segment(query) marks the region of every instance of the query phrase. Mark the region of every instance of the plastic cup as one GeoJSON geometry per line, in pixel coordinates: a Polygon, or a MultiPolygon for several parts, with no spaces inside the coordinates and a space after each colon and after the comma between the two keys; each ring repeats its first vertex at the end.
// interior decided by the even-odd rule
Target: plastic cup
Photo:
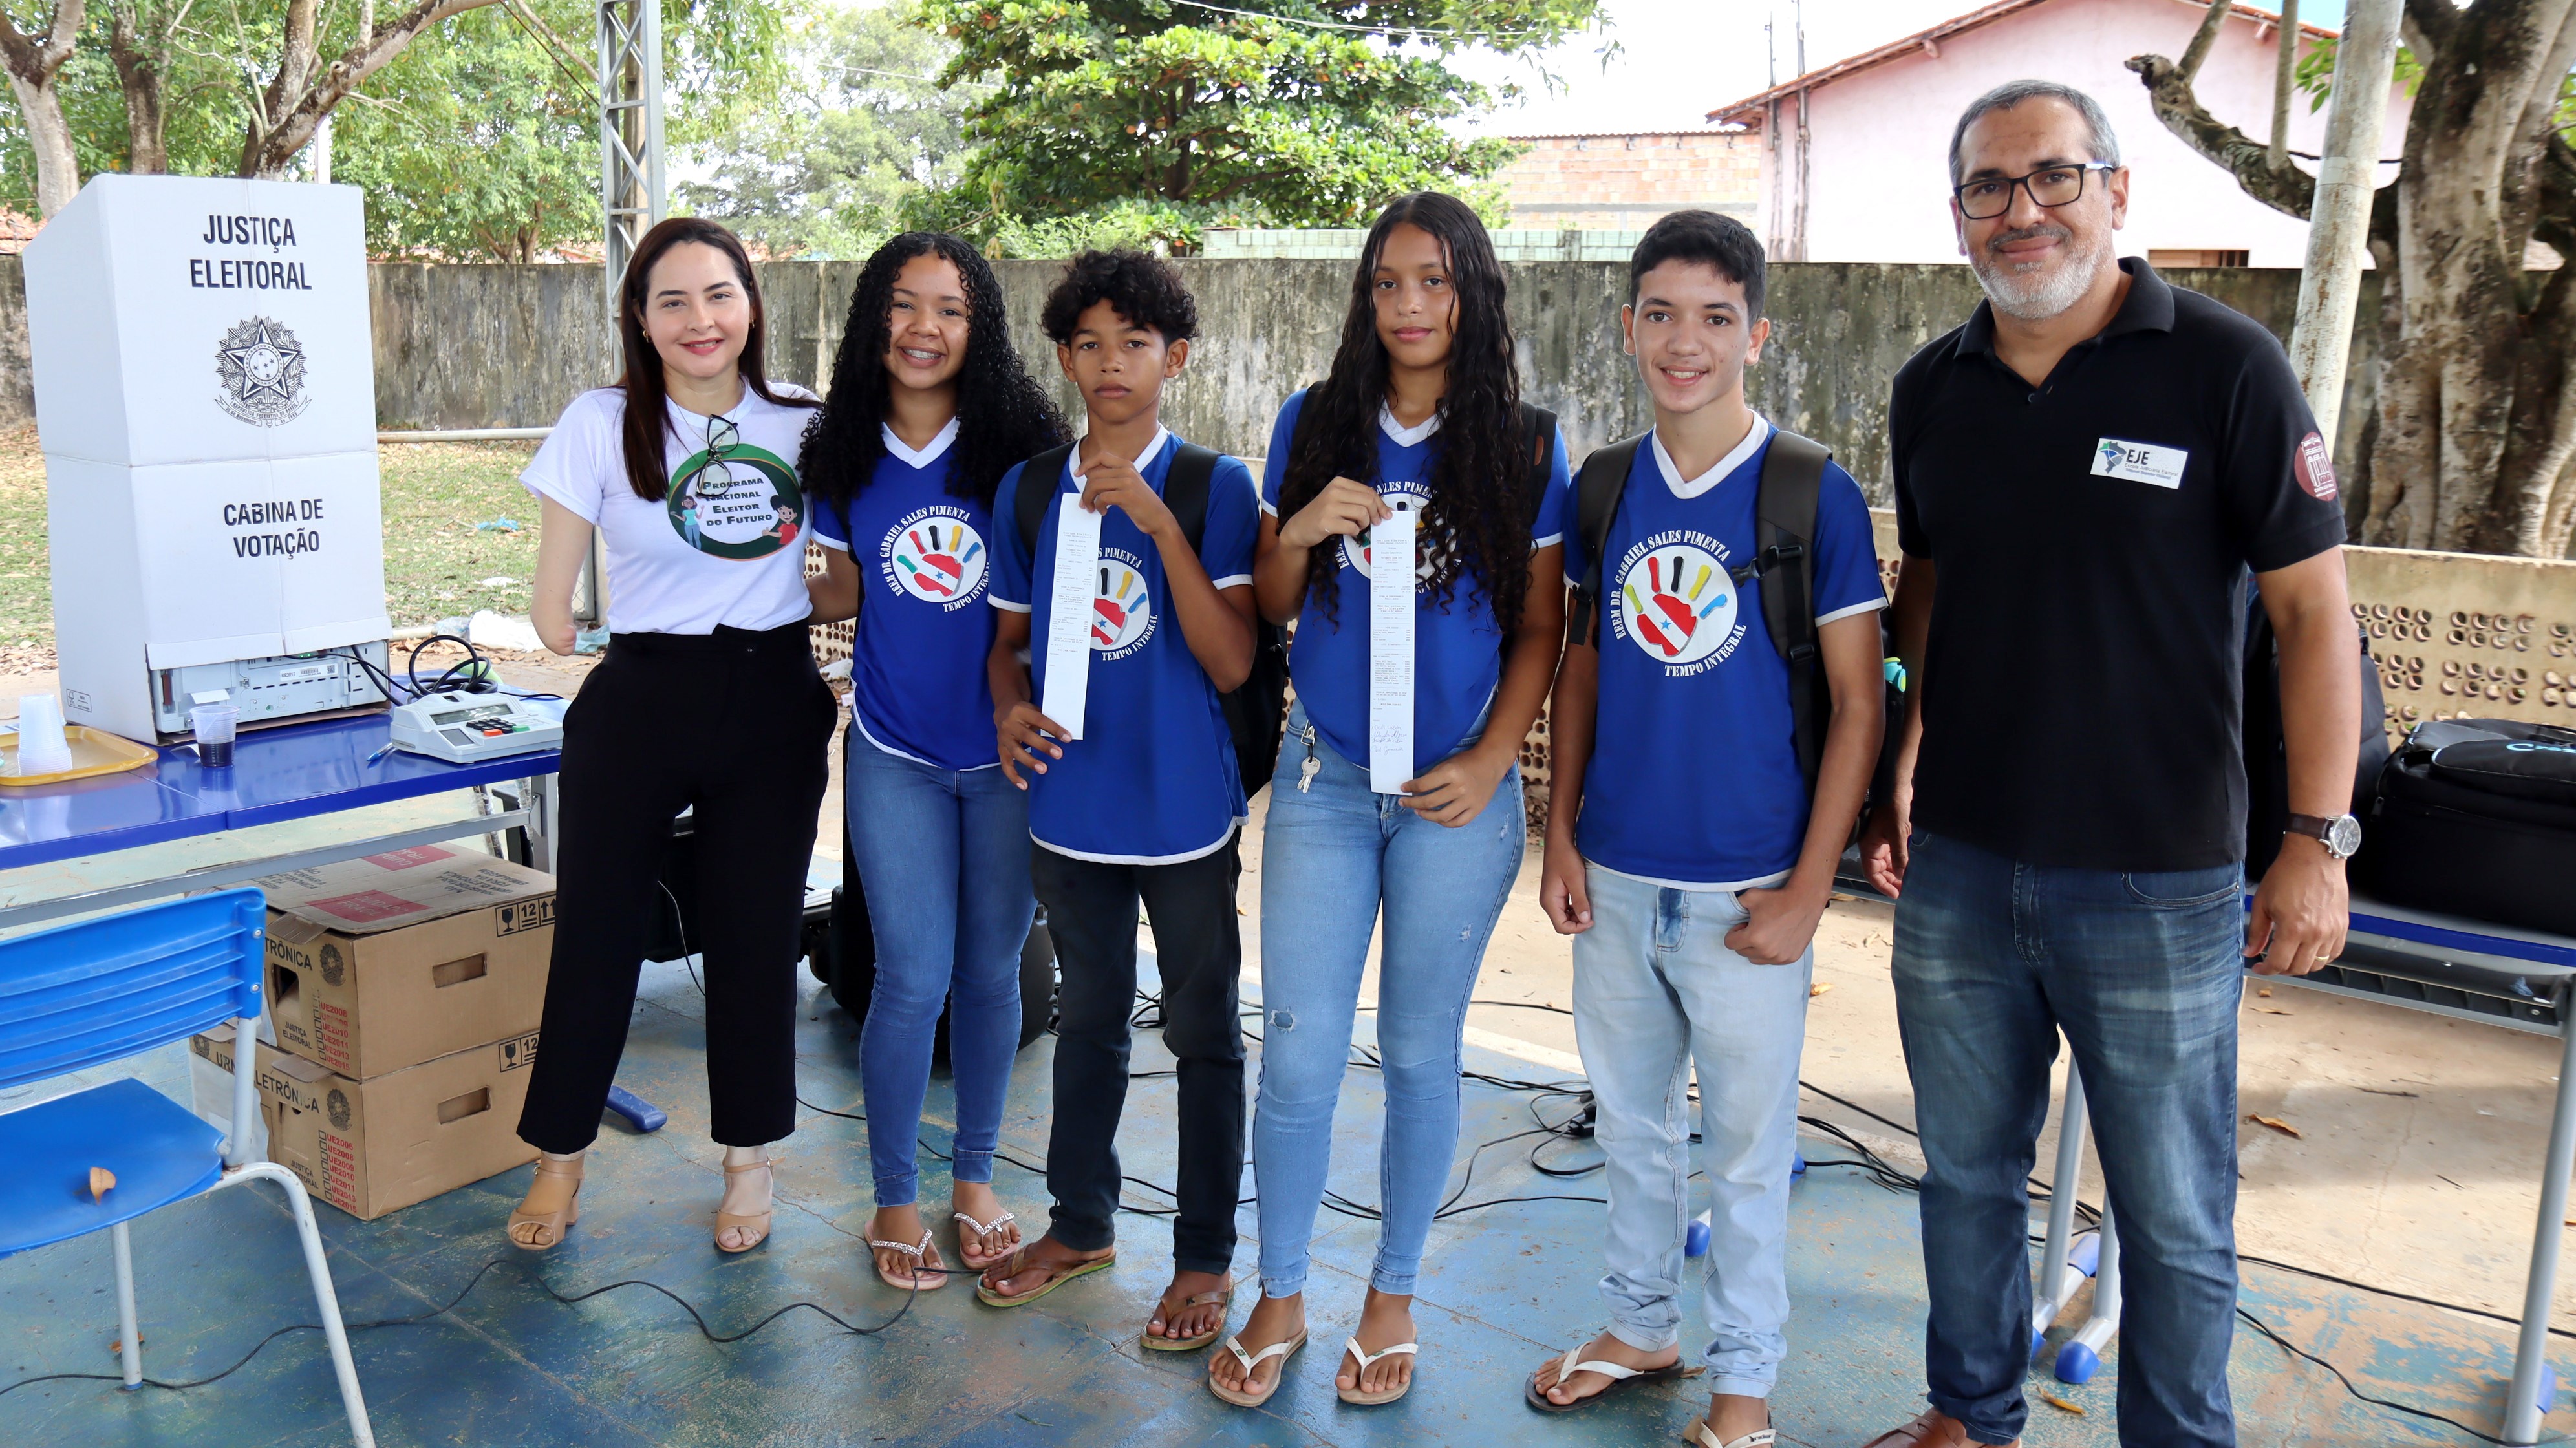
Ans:
{"type": "Polygon", "coordinates": [[[25,695],[20,702],[18,765],[17,773],[23,776],[58,773],[70,769],[72,764],[59,697],[50,693],[25,695]]]}
{"type": "Polygon", "coordinates": [[[238,706],[229,704],[195,706],[191,710],[191,723],[201,764],[209,768],[229,768],[234,762],[235,737],[239,715],[238,706]]]}

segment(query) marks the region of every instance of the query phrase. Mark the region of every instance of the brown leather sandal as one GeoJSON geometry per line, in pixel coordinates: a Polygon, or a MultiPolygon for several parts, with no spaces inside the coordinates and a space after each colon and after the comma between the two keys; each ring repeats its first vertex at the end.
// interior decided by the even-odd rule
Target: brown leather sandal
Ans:
{"type": "MultiPolygon", "coordinates": [[[[1890,1430],[1868,1441],[1862,1448],[1990,1448],[1968,1437],[1963,1423],[1935,1409],[1927,1409],[1909,1423],[1890,1430]]],[[[2020,1439],[2010,1443],[1993,1448],[2019,1448],[2020,1439]]]]}
{"type": "Polygon", "coordinates": [[[978,1300],[987,1305],[999,1308],[1014,1308],[1026,1305],[1046,1296],[1073,1279],[1109,1268],[1116,1263],[1115,1250],[1099,1258],[1076,1262],[1054,1264],[1044,1268],[1050,1275],[1036,1288],[1012,1296],[994,1291],[985,1279],[998,1270],[1001,1280],[1007,1280],[1023,1271],[1028,1247],[1013,1249],[1007,1261],[986,1269],[986,1273],[977,1279],[976,1292],[978,1300]]]}
{"type": "Polygon", "coordinates": [[[533,1214],[522,1207],[512,1212],[505,1230],[510,1243],[524,1250],[541,1251],[551,1249],[563,1240],[566,1230],[579,1219],[578,1193],[587,1157],[578,1157],[567,1163],[541,1153],[536,1164],[535,1178],[542,1179],[571,1180],[574,1193],[559,1210],[533,1214]]]}
{"type": "MultiPolygon", "coordinates": [[[[1213,1305],[1220,1308],[1217,1325],[1200,1334],[1185,1338],[1168,1338],[1157,1336],[1151,1329],[1151,1319],[1140,1339],[1145,1349],[1169,1352],[1194,1351],[1211,1345],[1224,1333],[1226,1317],[1235,1289],[1235,1284],[1230,1277],[1225,1289],[1194,1294],[1180,1305],[1181,1312],[1193,1307],[1213,1305]]],[[[1166,1310],[1159,1300],[1154,1314],[1160,1319],[1166,1310]]]]}

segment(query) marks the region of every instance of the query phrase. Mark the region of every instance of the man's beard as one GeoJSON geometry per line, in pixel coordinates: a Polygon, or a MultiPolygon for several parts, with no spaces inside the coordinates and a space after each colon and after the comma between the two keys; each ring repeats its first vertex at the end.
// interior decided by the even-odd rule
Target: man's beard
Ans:
{"type": "Polygon", "coordinates": [[[2074,233],[2059,224],[2043,223],[1998,234],[1982,250],[1971,254],[1972,268],[1995,309],[2024,321],[2041,321],[2063,314],[2088,292],[2113,254],[2107,242],[2086,253],[2068,251],[2052,272],[2023,272],[1994,254],[1996,246],[2046,236],[2071,244],[2074,233]]]}

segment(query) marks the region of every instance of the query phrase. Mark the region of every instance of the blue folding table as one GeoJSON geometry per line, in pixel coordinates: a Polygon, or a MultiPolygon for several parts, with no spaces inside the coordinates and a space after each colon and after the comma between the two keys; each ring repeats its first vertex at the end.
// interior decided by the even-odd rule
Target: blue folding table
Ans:
{"type": "Polygon", "coordinates": [[[230,768],[206,769],[188,746],[162,748],[154,762],[119,774],[30,788],[0,788],[0,871],[97,855],[465,789],[476,790],[477,812],[455,819],[252,860],[220,864],[0,909],[0,932],[44,921],[435,842],[516,830],[524,836],[527,862],[537,869],[553,869],[551,835],[558,753],[549,749],[460,766],[397,750],[374,757],[389,742],[389,718],[379,714],[254,730],[241,735],[230,768]]]}

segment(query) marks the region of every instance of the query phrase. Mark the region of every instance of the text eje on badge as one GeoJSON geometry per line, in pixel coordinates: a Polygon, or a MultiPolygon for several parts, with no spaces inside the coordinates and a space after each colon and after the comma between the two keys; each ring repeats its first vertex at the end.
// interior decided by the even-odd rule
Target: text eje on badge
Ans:
{"type": "Polygon", "coordinates": [[[2090,473],[2095,476],[2123,478],[2169,489],[2179,489],[2188,457],[2188,450],[2107,438],[2098,440],[2090,473]]]}

